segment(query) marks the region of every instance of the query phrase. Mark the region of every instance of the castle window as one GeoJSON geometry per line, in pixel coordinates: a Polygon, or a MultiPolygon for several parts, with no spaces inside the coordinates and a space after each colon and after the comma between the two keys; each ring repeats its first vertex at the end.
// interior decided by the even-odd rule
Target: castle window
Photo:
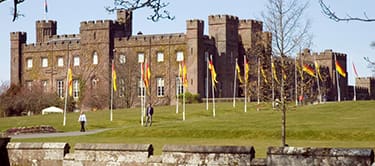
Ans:
{"type": "Polygon", "coordinates": [[[120,65],[121,64],[125,64],[126,62],[126,56],[122,54],[121,54],[119,58],[120,65]]]}
{"type": "Polygon", "coordinates": [[[176,94],[179,95],[183,93],[184,89],[182,82],[182,77],[176,77],[176,94]]]}
{"type": "Polygon", "coordinates": [[[138,96],[140,97],[144,97],[145,95],[145,86],[142,78],[140,78],[138,84],[138,96]]]}
{"type": "Polygon", "coordinates": [[[124,97],[125,95],[125,79],[121,78],[119,81],[119,97],[124,97]]]}
{"type": "Polygon", "coordinates": [[[43,92],[47,92],[48,90],[48,81],[46,80],[42,80],[41,83],[43,88],[43,92]]]}
{"type": "Polygon", "coordinates": [[[79,97],[80,88],[79,87],[79,80],[73,80],[73,97],[74,99],[78,99],[79,97]]]}
{"type": "Polygon", "coordinates": [[[57,59],[57,63],[58,67],[63,67],[64,65],[64,58],[62,57],[58,57],[57,59]]]}
{"type": "Polygon", "coordinates": [[[164,54],[161,52],[157,52],[157,62],[163,62],[164,60],[164,54]]]}
{"type": "Polygon", "coordinates": [[[157,96],[159,97],[163,97],[165,93],[164,86],[164,78],[158,77],[160,78],[155,79],[157,80],[157,96]]]}
{"type": "Polygon", "coordinates": [[[26,81],[26,86],[30,91],[32,87],[32,81],[26,81]]]}
{"type": "Polygon", "coordinates": [[[63,89],[64,91],[64,81],[62,80],[57,80],[57,95],[61,98],[65,97],[64,96],[63,89]]]}
{"type": "Polygon", "coordinates": [[[144,61],[144,53],[138,53],[138,63],[143,63],[144,61]]]}
{"type": "Polygon", "coordinates": [[[176,55],[176,59],[179,63],[180,62],[184,60],[184,56],[182,51],[178,51],[176,55]]]}
{"type": "Polygon", "coordinates": [[[28,58],[26,59],[27,69],[31,69],[33,66],[33,62],[32,58],[28,58]]]}
{"type": "Polygon", "coordinates": [[[93,63],[94,65],[98,64],[98,57],[97,52],[94,52],[93,55],[93,63]]]}
{"type": "Polygon", "coordinates": [[[48,67],[48,58],[44,57],[41,58],[42,67],[48,67]]]}
{"type": "Polygon", "coordinates": [[[80,60],[79,56],[74,56],[73,59],[73,66],[79,66],[80,64],[80,60]]]}

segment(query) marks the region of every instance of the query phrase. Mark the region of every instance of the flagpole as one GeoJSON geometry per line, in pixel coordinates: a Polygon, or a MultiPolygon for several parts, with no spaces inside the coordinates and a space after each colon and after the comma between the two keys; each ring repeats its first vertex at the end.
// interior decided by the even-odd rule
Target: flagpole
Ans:
{"type": "Polygon", "coordinates": [[[259,111],[260,97],[260,58],[258,57],[257,56],[258,60],[258,72],[257,70],[258,74],[258,83],[257,87],[258,85],[257,94],[257,102],[258,106],[257,107],[257,111],[259,111]]]}
{"type": "MultiPolygon", "coordinates": [[[[113,113],[112,115],[113,107],[113,92],[114,88],[113,90],[114,82],[113,77],[114,63],[114,59],[112,59],[112,74],[111,81],[112,79],[111,84],[111,97],[110,112],[110,121],[114,120],[113,119],[113,113]]],[[[116,51],[114,50],[113,50],[114,52],[116,51]]]]}
{"type": "Polygon", "coordinates": [[[179,110],[179,95],[178,91],[179,93],[179,88],[181,85],[182,83],[183,85],[182,80],[180,77],[181,77],[180,74],[181,69],[182,71],[181,67],[181,63],[179,61],[179,65],[178,80],[179,82],[176,93],[176,114],[178,114],[179,110]]]}
{"type": "Polygon", "coordinates": [[[143,114],[144,110],[143,112],[144,106],[143,107],[144,103],[144,97],[143,99],[144,95],[144,90],[143,92],[144,85],[143,78],[142,78],[144,74],[143,69],[143,61],[140,66],[141,72],[141,76],[140,81],[141,85],[140,83],[141,89],[140,91],[141,95],[140,93],[141,105],[141,126],[143,126],[143,114]]]}
{"type": "Polygon", "coordinates": [[[208,110],[208,93],[209,95],[208,90],[208,80],[209,82],[208,77],[208,71],[209,57],[207,51],[206,54],[206,59],[207,63],[205,64],[207,64],[206,71],[206,110],[208,110]]]}
{"type": "Polygon", "coordinates": [[[322,103],[322,99],[321,94],[320,87],[319,74],[321,73],[318,73],[319,69],[318,70],[319,66],[317,64],[316,58],[317,54],[315,56],[314,54],[314,59],[316,71],[316,76],[318,89],[318,93],[319,103],[322,103]]]}
{"type": "Polygon", "coordinates": [[[273,61],[273,57],[271,54],[271,71],[272,85],[272,108],[275,109],[275,103],[274,99],[275,97],[274,82],[274,76],[273,71],[274,73],[273,69],[274,70],[272,66],[273,61]]]}
{"type": "Polygon", "coordinates": [[[44,14],[45,20],[47,20],[47,15],[48,11],[47,0],[44,0],[44,10],[45,8],[44,12],[45,16],[44,14]]]}
{"type": "Polygon", "coordinates": [[[182,67],[182,71],[183,83],[182,81],[183,85],[183,121],[185,121],[185,114],[186,116],[185,112],[186,108],[185,110],[186,106],[186,101],[185,97],[187,85],[186,79],[187,73],[186,73],[187,71],[185,70],[186,66],[185,61],[183,61],[183,66],[180,67],[182,67]]]}
{"type": "Polygon", "coordinates": [[[354,94],[353,101],[356,101],[356,80],[358,76],[354,63],[353,61],[352,64],[355,76],[354,87],[353,88],[354,94]]]}
{"type": "Polygon", "coordinates": [[[245,85],[245,91],[244,89],[245,93],[244,108],[244,112],[247,112],[247,81],[248,81],[246,73],[247,74],[249,74],[245,71],[247,70],[246,67],[246,62],[247,64],[246,60],[247,62],[246,57],[244,54],[244,65],[245,73],[244,71],[245,85]]]}
{"type": "Polygon", "coordinates": [[[234,73],[234,78],[233,87],[234,85],[233,94],[233,108],[235,108],[236,93],[236,82],[237,76],[236,67],[238,59],[236,57],[235,62],[234,71],[235,75],[234,73]]]}
{"type": "MultiPolygon", "coordinates": [[[[214,86],[214,82],[211,87],[212,87],[212,95],[213,109],[213,117],[217,116],[216,115],[215,106],[215,97],[214,86]]],[[[211,71],[211,80],[213,80],[214,79],[211,71]]],[[[211,54],[211,60],[213,64],[212,56],[211,54]]]]}
{"type": "Polygon", "coordinates": [[[183,95],[183,121],[185,121],[185,95],[186,91],[185,88],[187,87],[184,86],[183,92],[184,90],[183,95]]]}
{"type": "Polygon", "coordinates": [[[295,76],[295,81],[294,79],[295,83],[295,103],[297,107],[298,105],[298,89],[297,85],[298,87],[297,76],[297,55],[295,58],[295,74],[294,72],[295,76]]]}
{"type": "Polygon", "coordinates": [[[337,64],[336,66],[337,61],[336,54],[334,55],[335,63],[335,67],[336,79],[337,93],[337,101],[340,102],[341,100],[340,88],[339,84],[339,80],[338,76],[337,67],[336,68],[337,64]]]}
{"type": "Polygon", "coordinates": [[[67,104],[68,93],[69,83],[69,73],[68,75],[69,71],[70,63],[69,48],[69,44],[71,43],[68,43],[68,56],[67,54],[68,59],[67,72],[66,81],[65,96],[64,112],[63,119],[63,126],[67,125],[66,124],[66,120],[67,104]]]}

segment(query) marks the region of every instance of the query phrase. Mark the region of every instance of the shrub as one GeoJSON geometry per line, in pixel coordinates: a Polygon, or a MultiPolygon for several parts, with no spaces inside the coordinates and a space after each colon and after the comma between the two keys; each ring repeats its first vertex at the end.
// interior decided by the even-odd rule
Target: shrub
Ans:
{"type": "MultiPolygon", "coordinates": [[[[198,103],[202,102],[202,101],[199,94],[193,94],[189,92],[186,92],[185,95],[185,99],[186,103],[198,103]]],[[[181,103],[183,102],[183,94],[181,94],[178,96],[181,103]]]]}

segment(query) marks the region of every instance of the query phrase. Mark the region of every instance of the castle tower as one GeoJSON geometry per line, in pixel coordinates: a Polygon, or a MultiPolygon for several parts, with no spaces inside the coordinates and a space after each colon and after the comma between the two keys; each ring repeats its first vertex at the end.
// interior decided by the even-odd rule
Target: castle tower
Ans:
{"type": "Polygon", "coordinates": [[[43,43],[43,42],[47,41],[48,38],[54,35],[56,35],[57,27],[57,23],[56,21],[48,20],[49,21],[42,20],[38,20],[40,21],[36,21],[36,42],[39,43],[43,43]]]}
{"type": "MultiPolygon", "coordinates": [[[[256,42],[258,42],[262,41],[262,32],[263,24],[261,21],[251,20],[240,20],[239,23],[238,31],[240,39],[241,42],[243,46],[243,50],[248,50],[254,47],[256,42]]],[[[242,53],[245,54],[245,52],[242,53]]]]}
{"type": "Polygon", "coordinates": [[[125,37],[126,36],[128,37],[132,35],[132,11],[121,9],[122,10],[117,10],[117,21],[122,24],[124,24],[125,37]]]}
{"type": "Polygon", "coordinates": [[[27,34],[24,32],[12,32],[11,34],[10,32],[11,50],[11,84],[20,85],[22,80],[22,71],[23,67],[22,60],[22,45],[27,43],[26,42],[27,38],[27,34]]]}
{"type": "Polygon", "coordinates": [[[202,71],[205,69],[204,66],[204,57],[203,44],[204,22],[203,20],[187,20],[186,23],[186,55],[184,55],[185,62],[187,66],[188,73],[198,73],[198,76],[197,74],[193,74],[189,75],[188,80],[189,85],[188,87],[188,91],[194,94],[198,94],[200,92],[204,93],[204,73],[198,71],[202,71]]]}
{"type": "Polygon", "coordinates": [[[235,60],[238,56],[239,45],[238,35],[239,37],[238,30],[238,17],[226,15],[216,15],[214,16],[209,16],[208,20],[209,22],[209,34],[215,41],[215,45],[217,49],[217,54],[213,55],[214,59],[214,64],[216,68],[218,74],[217,79],[219,83],[217,88],[216,97],[228,97],[233,96],[233,86],[234,86],[232,77],[235,65],[235,60]]]}

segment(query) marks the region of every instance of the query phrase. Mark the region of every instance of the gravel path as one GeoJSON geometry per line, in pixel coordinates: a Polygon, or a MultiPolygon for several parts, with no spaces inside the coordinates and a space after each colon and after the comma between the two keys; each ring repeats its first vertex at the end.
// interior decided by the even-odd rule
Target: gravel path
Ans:
{"type": "Polygon", "coordinates": [[[86,135],[99,133],[102,132],[109,130],[111,129],[109,128],[105,129],[89,130],[85,132],[74,131],[72,132],[66,132],[48,133],[43,133],[29,134],[25,134],[15,135],[9,136],[13,139],[19,139],[36,138],[41,138],[54,137],[58,137],[75,136],[86,135]]]}

